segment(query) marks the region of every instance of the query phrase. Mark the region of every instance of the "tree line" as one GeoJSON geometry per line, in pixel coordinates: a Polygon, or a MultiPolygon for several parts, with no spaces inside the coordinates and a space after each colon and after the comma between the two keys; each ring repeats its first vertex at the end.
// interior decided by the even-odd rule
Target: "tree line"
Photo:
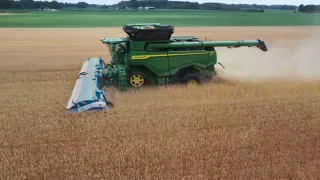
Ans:
{"type": "Polygon", "coordinates": [[[96,7],[99,5],[95,5],[93,4],[91,5],[85,2],[73,3],[65,3],[59,2],[56,0],[48,1],[44,1],[24,0],[17,1],[13,0],[0,0],[0,9],[41,9],[48,8],[52,9],[71,8],[87,8],[91,6],[92,7],[96,7]]]}
{"type": "Polygon", "coordinates": [[[235,11],[240,10],[257,11],[262,11],[265,9],[276,9],[291,10],[295,10],[297,7],[293,5],[269,5],[247,4],[235,4],[213,3],[203,3],[183,1],[178,1],[160,0],[154,1],[156,0],[147,0],[141,1],[135,0],[132,0],[128,1],[123,1],[119,2],[116,6],[120,8],[131,7],[129,8],[148,7],[154,7],[160,9],[191,9],[212,10],[226,10],[235,11]]]}
{"type": "Polygon", "coordinates": [[[0,0],[0,9],[41,9],[48,8],[52,9],[71,8],[85,8],[94,7],[103,8],[116,7],[122,9],[129,7],[130,8],[136,9],[140,7],[154,7],[160,9],[189,9],[212,10],[218,10],[237,11],[262,12],[266,9],[296,10],[298,8],[298,12],[315,12],[320,10],[320,6],[312,5],[300,5],[299,7],[292,5],[274,5],[242,4],[235,4],[213,3],[203,3],[201,4],[197,2],[180,1],[158,0],[151,0],[137,1],[139,0],[122,1],[116,4],[109,6],[103,5],[89,4],[85,2],[73,3],[66,3],[58,2],[57,0],[47,1],[21,0],[19,1],[11,0],[0,0]]]}
{"type": "Polygon", "coordinates": [[[320,12],[320,5],[305,5],[301,4],[298,8],[298,12],[313,13],[320,12]]]}

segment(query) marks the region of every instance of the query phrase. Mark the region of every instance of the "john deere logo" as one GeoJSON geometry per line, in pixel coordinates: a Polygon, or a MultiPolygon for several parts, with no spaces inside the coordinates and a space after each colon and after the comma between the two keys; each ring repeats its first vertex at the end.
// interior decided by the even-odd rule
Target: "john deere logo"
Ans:
{"type": "Polygon", "coordinates": [[[140,55],[136,56],[132,56],[132,59],[146,59],[150,56],[146,55],[140,55]]]}

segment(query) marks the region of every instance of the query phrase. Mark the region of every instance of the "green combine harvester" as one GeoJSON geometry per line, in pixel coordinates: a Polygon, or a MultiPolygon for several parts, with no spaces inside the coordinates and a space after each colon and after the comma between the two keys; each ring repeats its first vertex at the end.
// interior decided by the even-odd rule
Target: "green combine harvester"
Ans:
{"type": "Polygon", "coordinates": [[[213,80],[216,76],[215,65],[220,64],[217,60],[217,53],[214,47],[240,47],[245,46],[250,47],[255,46],[263,51],[267,51],[267,47],[263,41],[259,40],[218,41],[202,41],[193,36],[181,36],[173,37],[174,29],[173,25],[163,25],[156,23],[148,23],[144,24],[131,24],[123,26],[123,30],[129,36],[124,38],[102,38],[101,42],[107,45],[111,55],[109,64],[100,58],[89,58],[83,65],[78,76],[78,78],[67,106],[67,110],[74,112],[97,111],[103,111],[112,108],[113,104],[105,96],[104,89],[113,87],[120,91],[125,91],[129,88],[139,88],[148,85],[183,84],[190,85],[199,84],[208,80],[213,80]]]}

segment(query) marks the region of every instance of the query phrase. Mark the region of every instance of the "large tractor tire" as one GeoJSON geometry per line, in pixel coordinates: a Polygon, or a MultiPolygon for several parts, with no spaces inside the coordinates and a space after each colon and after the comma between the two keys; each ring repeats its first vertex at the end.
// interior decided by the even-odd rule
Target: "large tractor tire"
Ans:
{"type": "Polygon", "coordinates": [[[201,78],[199,73],[189,73],[185,75],[182,82],[188,86],[195,86],[201,84],[201,78]]]}

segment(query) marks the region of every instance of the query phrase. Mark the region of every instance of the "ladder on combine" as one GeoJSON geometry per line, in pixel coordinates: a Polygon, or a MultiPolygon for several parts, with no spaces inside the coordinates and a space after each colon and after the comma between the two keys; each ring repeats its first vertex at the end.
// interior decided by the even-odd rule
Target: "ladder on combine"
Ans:
{"type": "Polygon", "coordinates": [[[124,91],[127,90],[127,72],[125,68],[119,68],[118,81],[118,88],[120,91],[124,91]]]}

